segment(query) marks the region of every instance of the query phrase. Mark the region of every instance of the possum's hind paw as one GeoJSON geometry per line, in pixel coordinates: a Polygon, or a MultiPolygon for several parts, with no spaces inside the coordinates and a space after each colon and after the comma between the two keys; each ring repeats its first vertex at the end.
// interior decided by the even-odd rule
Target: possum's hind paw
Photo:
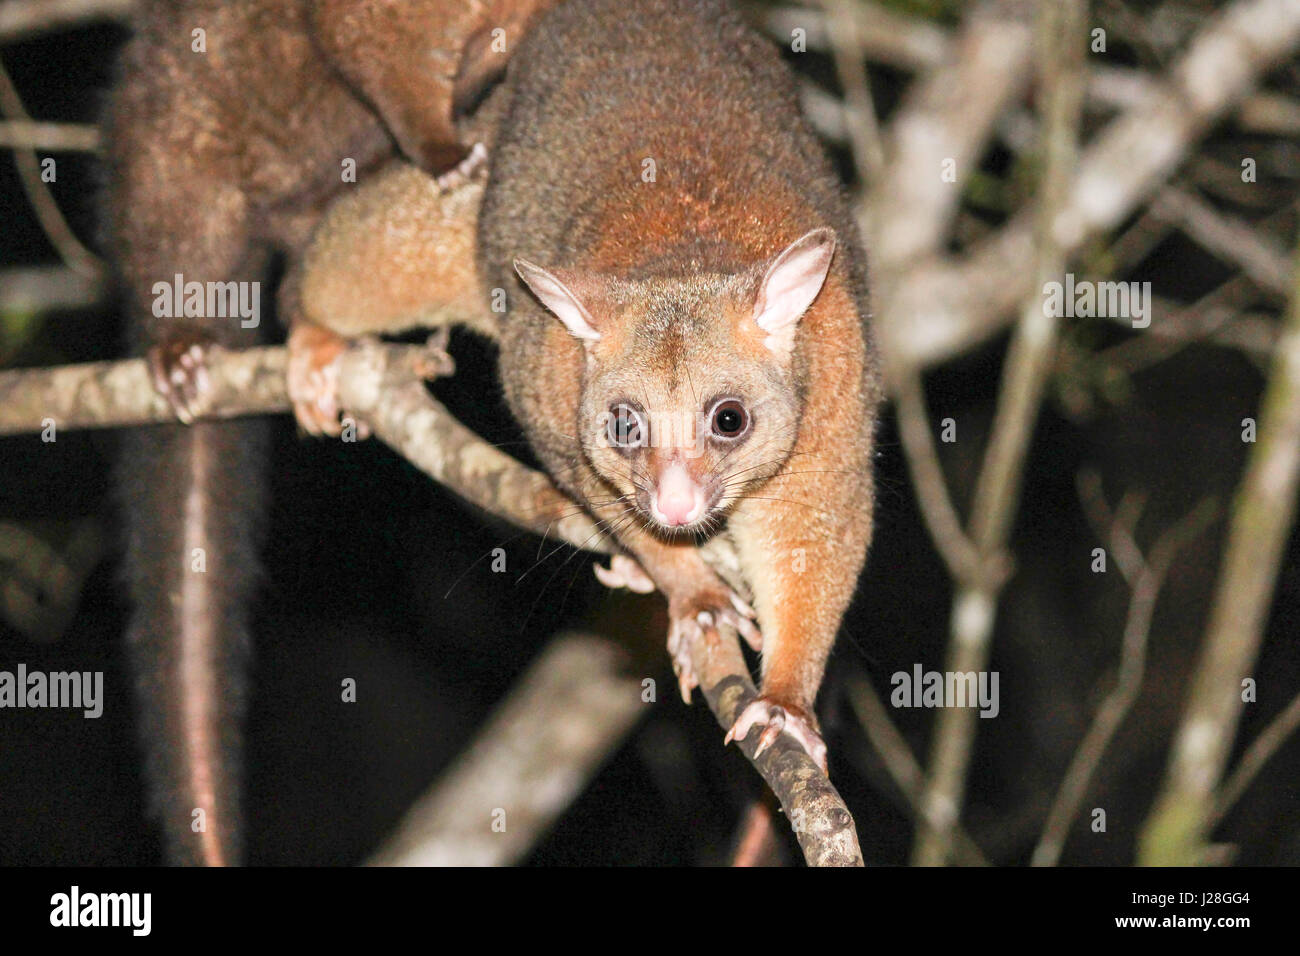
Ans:
{"type": "Polygon", "coordinates": [[[146,358],[153,387],[166,401],[178,419],[185,424],[191,424],[207,411],[210,398],[210,383],[207,367],[209,356],[219,348],[212,338],[201,332],[186,330],[173,333],[147,351],[146,358]]]}
{"type": "Polygon", "coordinates": [[[755,755],[755,759],[771,746],[782,732],[791,736],[824,772],[828,772],[827,747],[811,718],[796,707],[782,705],[766,697],[759,697],[746,707],[740,714],[726,736],[724,744],[745,739],[750,729],[756,725],[765,725],[755,755]]]}
{"type": "Polygon", "coordinates": [[[452,191],[463,184],[473,180],[487,167],[488,155],[486,147],[480,142],[475,144],[464,158],[453,168],[437,176],[436,183],[440,191],[444,193],[452,191]]]}

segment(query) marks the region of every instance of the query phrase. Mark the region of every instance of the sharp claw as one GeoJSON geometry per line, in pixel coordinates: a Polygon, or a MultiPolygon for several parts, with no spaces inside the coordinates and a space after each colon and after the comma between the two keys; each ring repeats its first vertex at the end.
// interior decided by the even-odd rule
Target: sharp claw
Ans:
{"type": "Polygon", "coordinates": [[[760,631],[749,618],[729,614],[728,619],[745,640],[748,645],[755,651],[762,651],[762,637],[760,631]]]}
{"type": "Polygon", "coordinates": [[[593,563],[593,570],[596,577],[601,584],[611,589],[615,589],[622,586],[621,578],[613,572],[612,568],[607,568],[598,561],[593,563]]]}
{"type": "Polygon", "coordinates": [[[807,717],[791,713],[787,708],[764,697],[760,697],[749,704],[739,715],[725,737],[724,745],[739,740],[744,740],[752,726],[763,725],[763,730],[754,753],[755,759],[768,750],[782,733],[786,733],[820,768],[823,773],[827,772],[827,752],[825,744],[816,730],[810,725],[807,717]]]}
{"type": "Polygon", "coordinates": [[[755,759],[762,755],[766,750],[776,742],[784,725],[784,717],[778,713],[769,723],[762,734],[755,752],[755,759]]]}
{"type": "Polygon", "coordinates": [[[745,618],[750,619],[756,618],[756,613],[752,607],[741,599],[733,590],[729,595],[732,604],[737,611],[745,618]]]}

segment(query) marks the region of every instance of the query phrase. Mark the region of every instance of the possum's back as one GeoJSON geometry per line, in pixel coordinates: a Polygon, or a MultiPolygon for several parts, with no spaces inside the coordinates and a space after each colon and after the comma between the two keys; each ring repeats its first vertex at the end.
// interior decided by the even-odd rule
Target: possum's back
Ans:
{"type": "MultiPolygon", "coordinates": [[[[723,270],[770,256],[803,231],[828,223],[843,236],[856,235],[841,187],[800,114],[793,80],[774,47],[745,23],[725,0],[569,0],[545,16],[520,46],[510,66],[511,103],[496,148],[480,223],[481,270],[490,287],[510,287],[510,263],[517,255],[552,266],[576,265],[635,276],[693,268],[723,270]]],[[[863,289],[861,258],[852,252],[853,286],[863,289]]]]}

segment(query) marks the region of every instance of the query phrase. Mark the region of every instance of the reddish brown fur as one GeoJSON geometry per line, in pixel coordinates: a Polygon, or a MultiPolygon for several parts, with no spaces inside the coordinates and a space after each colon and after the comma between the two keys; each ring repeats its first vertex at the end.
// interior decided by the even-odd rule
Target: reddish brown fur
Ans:
{"type": "MultiPolygon", "coordinates": [[[[486,282],[510,290],[511,310],[503,325],[502,370],[509,400],[550,470],[575,493],[591,496],[610,476],[594,474],[575,437],[586,390],[594,388],[583,347],[517,285],[509,266],[516,255],[573,274],[602,274],[633,281],[652,276],[741,275],[754,270],[811,228],[830,225],[840,239],[830,277],[800,325],[786,387],[799,403],[798,438],[779,472],[736,504],[728,522],[754,593],[764,637],[764,694],[797,711],[811,709],[829,651],[862,567],[871,530],[871,448],[880,390],[868,331],[864,263],[848,208],[817,144],[798,113],[793,84],[774,52],[718,0],[575,0],[541,19],[511,68],[512,103],[498,143],[480,222],[480,259],[486,282]],[[656,183],[640,179],[644,156],[657,161],[656,183]],[[804,549],[805,571],[796,571],[796,549],[804,549]]],[[[735,323],[716,316],[730,298],[719,290],[716,306],[699,311],[681,301],[672,311],[686,338],[666,337],[641,355],[619,354],[621,339],[610,342],[606,360],[637,381],[669,381],[686,370],[700,379],[753,351],[753,337],[738,342],[735,323]]],[[[690,610],[702,568],[692,546],[663,541],[633,525],[622,537],[671,598],[690,610]]],[[[663,295],[623,304],[635,327],[665,305],[663,295]]]]}

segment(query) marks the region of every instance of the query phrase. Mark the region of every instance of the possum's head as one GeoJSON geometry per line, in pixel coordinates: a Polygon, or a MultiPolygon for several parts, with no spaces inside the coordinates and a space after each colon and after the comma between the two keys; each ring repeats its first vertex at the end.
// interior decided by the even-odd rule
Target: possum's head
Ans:
{"type": "MultiPolygon", "coordinates": [[[[794,349],[800,320],[822,290],[835,250],[835,237],[830,229],[817,229],[801,237],[773,258],[734,274],[700,274],[630,280],[571,269],[549,271],[520,258],[514,262],[519,275],[541,301],[583,345],[586,357],[577,427],[586,457],[615,493],[610,495],[660,533],[707,532],[718,526],[730,507],[779,470],[792,452],[800,419],[801,401],[794,373],[794,349]]],[[[601,504],[601,495],[593,488],[588,500],[601,504]]]]}

